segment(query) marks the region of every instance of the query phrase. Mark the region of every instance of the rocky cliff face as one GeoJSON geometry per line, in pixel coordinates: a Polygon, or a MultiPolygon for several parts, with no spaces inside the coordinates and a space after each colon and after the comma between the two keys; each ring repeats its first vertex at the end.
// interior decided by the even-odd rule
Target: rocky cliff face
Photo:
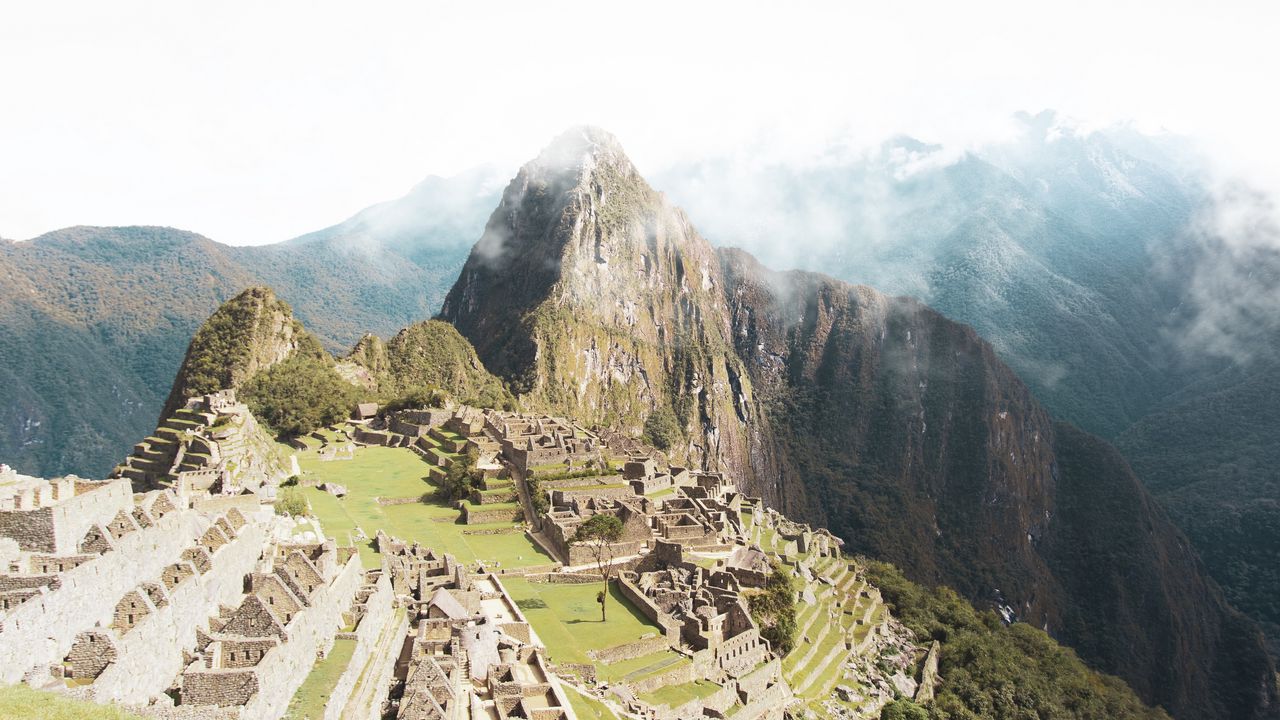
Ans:
{"type": "Polygon", "coordinates": [[[634,431],[657,409],[673,409],[685,434],[677,455],[735,471],[757,492],[789,514],[831,527],[857,551],[898,563],[914,578],[951,585],[1004,615],[1042,626],[1076,647],[1090,661],[1129,680],[1147,701],[1164,704],[1181,717],[1266,717],[1276,714],[1276,680],[1255,628],[1232,612],[1206,577],[1182,537],[1153,503],[1118,455],[1103,442],[1054,421],[977,333],[910,299],[890,297],[811,273],[768,271],[743,252],[712,250],[681,213],[642,180],[611,136],[594,130],[575,130],[560,138],[511,182],[441,312],[474,344],[482,360],[530,405],[634,431]]]}
{"type": "Polygon", "coordinates": [[[318,341],[304,330],[300,322],[294,318],[291,308],[267,287],[253,287],[222,304],[195,333],[174,382],[160,419],[164,420],[190,397],[228,388],[238,388],[255,374],[300,352],[320,356],[326,355],[318,341]]]}
{"type": "Polygon", "coordinates": [[[951,585],[974,600],[1053,633],[1096,666],[1125,678],[1146,701],[1163,705],[1181,717],[1267,717],[1277,712],[1275,680],[1257,628],[1225,604],[1187,543],[1116,452],[1102,440],[1052,420],[1027,389],[974,332],[907,298],[894,298],[807,272],[774,273],[739,251],[721,251],[735,339],[773,432],[762,435],[762,455],[774,458],[777,482],[777,500],[788,514],[819,521],[846,539],[851,550],[892,561],[920,580],[951,585]]]}
{"type": "Polygon", "coordinates": [[[646,418],[656,410],[672,410],[684,435],[672,454],[712,465],[723,462],[744,474],[747,470],[747,431],[752,410],[750,385],[730,341],[719,263],[711,246],[697,234],[684,214],[648,186],[611,136],[595,129],[575,129],[560,137],[513,179],[445,302],[440,317],[454,324],[475,346],[484,364],[531,404],[639,434],[646,418]]]}

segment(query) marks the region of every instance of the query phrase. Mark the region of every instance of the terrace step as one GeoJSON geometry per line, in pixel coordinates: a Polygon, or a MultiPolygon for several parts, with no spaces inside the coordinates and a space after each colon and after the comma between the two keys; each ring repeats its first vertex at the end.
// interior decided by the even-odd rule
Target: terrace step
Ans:
{"type": "Polygon", "coordinates": [[[816,688],[817,692],[812,693],[808,692],[815,681],[821,678],[833,662],[843,664],[843,659],[848,653],[848,647],[843,637],[822,659],[818,667],[811,672],[799,686],[793,686],[795,694],[816,697],[829,693],[831,688],[835,685],[839,677],[838,673],[828,681],[824,681],[821,686],[816,688]]]}
{"type": "MultiPolygon", "coordinates": [[[[793,677],[797,674],[809,663],[820,647],[828,634],[831,626],[831,622],[824,622],[821,626],[818,635],[808,642],[808,646],[804,655],[791,664],[791,673],[793,677]]],[[[824,606],[819,609],[818,615],[820,616],[826,613],[828,608],[824,606]]],[[[787,665],[784,660],[784,667],[787,665]]]]}
{"type": "Polygon", "coordinates": [[[687,660],[688,659],[678,655],[667,657],[660,661],[636,670],[626,675],[623,679],[628,682],[633,682],[640,679],[657,673],[673,666],[687,660]]]}

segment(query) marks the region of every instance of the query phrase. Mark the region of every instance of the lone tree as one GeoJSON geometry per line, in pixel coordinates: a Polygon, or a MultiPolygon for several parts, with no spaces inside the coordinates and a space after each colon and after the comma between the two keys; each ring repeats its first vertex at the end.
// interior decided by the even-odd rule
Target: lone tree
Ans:
{"type": "Polygon", "coordinates": [[[438,498],[447,501],[463,499],[469,496],[473,488],[479,488],[483,478],[481,473],[477,470],[478,454],[474,448],[469,448],[462,456],[456,457],[447,469],[444,477],[435,492],[438,498]]]}
{"type": "Polygon", "coordinates": [[[622,535],[623,525],[620,519],[612,515],[604,514],[596,514],[580,525],[574,533],[573,542],[587,545],[596,563],[605,588],[598,594],[597,601],[601,604],[602,622],[606,621],[606,602],[611,569],[610,565],[613,559],[612,544],[618,542],[622,535]]]}

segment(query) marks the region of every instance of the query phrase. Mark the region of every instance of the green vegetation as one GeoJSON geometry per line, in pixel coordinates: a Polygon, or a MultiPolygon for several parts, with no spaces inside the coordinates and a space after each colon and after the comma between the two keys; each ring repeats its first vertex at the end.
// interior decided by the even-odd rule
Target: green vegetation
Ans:
{"type": "Polygon", "coordinates": [[[298,689],[290,702],[285,718],[287,720],[315,720],[322,718],[331,692],[350,662],[356,646],[356,640],[337,638],[327,656],[315,664],[304,682],[298,689]]]}
{"type": "MultiPolygon", "coordinates": [[[[377,378],[380,392],[391,397],[413,396],[431,392],[431,388],[449,388],[451,393],[463,403],[479,407],[509,409],[515,409],[515,400],[502,383],[485,369],[471,344],[450,324],[437,320],[430,320],[405,327],[385,347],[386,364],[368,368],[377,378]]],[[[365,355],[350,357],[353,362],[368,362],[365,355]]]]}
{"type": "Polygon", "coordinates": [[[546,492],[541,485],[541,478],[536,474],[531,473],[526,480],[526,487],[534,512],[540,515],[546,513],[550,508],[550,500],[546,492]]]}
{"type": "Polygon", "coordinates": [[[680,439],[681,431],[675,413],[668,407],[662,406],[649,415],[645,422],[642,437],[643,441],[661,450],[668,450],[680,439]]]}
{"type": "Polygon", "coordinates": [[[243,388],[240,396],[257,417],[278,433],[287,436],[303,435],[336,422],[348,416],[359,398],[358,389],[346,381],[335,371],[330,359],[296,355],[255,375],[243,388]]]}
{"type": "Polygon", "coordinates": [[[570,685],[562,683],[563,688],[576,715],[582,720],[617,720],[617,716],[605,705],[595,698],[582,694],[570,685]]]}
{"type": "Polygon", "coordinates": [[[308,511],[307,501],[303,494],[294,486],[285,486],[280,489],[274,506],[276,514],[294,517],[305,515],[308,511]]]}
{"type": "Polygon", "coordinates": [[[563,467],[562,465],[544,466],[534,466],[530,475],[546,481],[554,481],[605,476],[615,473],[616,469],[606,463],[598,466],[594,460],[588,460],[584,468],[577,470],[547,471],[551,468],[563,467]]]}
{"type": "Polygon", "coordinates": [[[929,720],[929,713],[925,708],[907,699],[897,699],[883,707],[880,716],[880,720],[929,720]]]}
{"type": "Polygon", "coordinates": [[[606,620],[606,604],[608,584],[610,577],[612,554],[611,545],[621,538],[623,527],[621,520],[615,516],[601,513],[594,515],[577,527],[572,542],[586,544],[595,560],[601,579],[606,585],[606,589],[599,592],[597,600],[600,605],[602,622],[606,620]]]}
{"type": "Polygon", "coordinates": [[[447,501],[464,499],[469,496],[472,490],[478,488],[483,479],[482,475],[476,470],[478,458],[478,452],[473,448],[469,448],[466,453],[454,459],[445,472],[445,476],[436,489],[435,495],[438,499],[447,501]]]}
{"type": "Polygon", "coordinates": [[[293,315],[289,305],[276,297],[269,288],[253,287],[222,304],[197,331],[192,339],[165,406],[165,416],[172,414],[188,397],[210,393],[227,388],[237,388],[250,379],[253,374],[274,361],[281,351],[292,345],[290,358],[304,358],[324,362],[328,357],[317,339],[307,333],[293,315]]]}
{"type": "Polygon", "coordinates": [[[36,690],[24,685],[20,684],[11,686],[0,686],[0,718],[23,718],[33,720],[144,720],[140,716],[111,705],[104,705],[80,701],[55,694],[36,690]]]}
{"type": "MultiPolygon", "coordinates": [[[[1059,645],[1045,633],[1021,622],[1005,626],[993,611],[980,612],[947,587],[928,590],[905,579],[899,570],[885,563],[868,562],[868,578],[880,591],[896,617],[915,633],[920,641],[938,640],[941,644],[940,683],[936,698],[927,711],[933,720],[956,720],[1046,718],[1138,718],[1146,720],[1168,720],[1163,710],[1147,708],[1120,679],[1091,671],[1072,651],[1059,645]]],[[[904,705],[889,712],[914,713],[914,709],[904,705]]],[[[918,717],[907,713],[896,717],[918,717]]]]}
{"type": "Polygon", "coordinates": [[[707,697],[721,689],[721,686],[706,680],[698,680],[691,682],[664,686],[656,690],[640,695],[641,699],[654,704],[666,705],[674,708],[695,699],[707,697]]]}
{"type": "Polygon", "coordinates": [[[1261,622],[1274,656],[1280,657],[1280,472],[1280,443],[1275,440],[1280,421],[1280,361],[1258,359],[1245,370],[1230,370],[1177,396],[1175,403],[1131,426],[1117,441],[1118,448],[1196,547],[1202,560],[1233,606],[1261,622]]]}
{"type": "MultiPolygon", "coordinates": [[[[353,460],[321,461],[315,451],[298,452],[304,477],[317,483],[332,482],[344,485],[349,494],[341,500],[315,487],[301,488],[326,533],[344,544],[358,526],[371,540],[380,528],[393,536],[453,554],[461,561],[481,560],[490,566],[505,568],[547,565],[554,562],[526,536],[519,524],[510,522],[464,525],[459,522],[459,512],[453,504],[441,501],[386,504],[378,502],[379,498],[417,498],[432,488],[425,479],[430,466],[410,450],[403,448],[363,447],[357,449],[353,460]],[[479,534],[486,530],[507,530],[499,534],[479,534]]],[[[376,567],[379,561],[370,541],[357,545],[366,567],[376,567]]]]}
{"type": "Polygon", "coordinates": [[[791,652],[794,646],[798,628],[795,599],[796,590],[794,578],[791,572],[774,560],[772,572],[762,592],[753,592],[747,596],[750,611],[760,630],[761,636],[767,639],[778,654],[784,656],[791,652]]]}
{"type": "MultiPolygon", "coordinates": [[[[598,584],[533,583],[522,577],[503,577],[502,582],[547,648],[551,659],[559,663],[593,663],[586,653],[634,642],[644,637],[659,634],[662,630],[642,615],[621,593],[613,583],[609,590],[611,601],[621,610],[611,614],[607,620],[601,620],[597,608],[598,584]]],[[[607,675],[612,671],[608,665],[599,665],[598,670],[607,675]]]]}
{"type": "Polygon", "coordinates": [[[382,413],[390,413],[408,409],[434,408],[443,407],[449,397],[448,393],[436,387],[423,386],[404,389],[396,396],[384,403],[382,409],[382,413]]]}

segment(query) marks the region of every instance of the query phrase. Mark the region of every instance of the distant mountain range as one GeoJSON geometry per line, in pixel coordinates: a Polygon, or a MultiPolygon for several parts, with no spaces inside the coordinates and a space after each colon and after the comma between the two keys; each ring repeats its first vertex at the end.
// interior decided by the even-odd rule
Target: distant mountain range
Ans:
{"type": "MultiPolygon", "coordinates": [[[[1214,303],[1231,303],[1231,291],[1205,295],[1204,268],[1221,266],[1223,257],[1200,224],[1214,201],[1202,171],[1180,143],[1121,128],[1084,132],[1050,113],[1020,117],[1020,137],[967,154],[901,137],[871,152],[834,151],[807,164],[761,164],[757,159],[713,158],[684,163],[652,176],[715,246],[741,246],[773,267],[815,270],[895,295],[910,295],[977,330],[1055,416],[1116,442],[1139,475],[1189,536],[1230,599],[1265,624],[1277,652],[1280,635],[1280,471],[1276,471],[1280,366],[1275,330],[1255,308],[1241,316],[1254,327],[1239,358],[1187,346],[1214,303]]],[[[403,198],[367,209],[344,223],[275,246],[232,248],[190,233],[164,228],[70,228],[24,242],[0,242],[0,327],[0,458],[28,473],[104,475],[153,424],[192,331],[219,303],[252,284],[273,287],[330,351],[345,352],[366,331],[389,337],[403,326],[436,314],[499,198],[504,174],[488,169],[449,179],[430,178],[403,198]]],[[[1264,243],[1251,256],[1230,256],[1236,277],[1264,278],[1278,264],[1264,243]]],[[[639,423],[644,412],[620,410],[613,420],[639,423]]],[[[477,348],[506,339],[476,338],[477,348]]],[[[714,412],[736,413],[729,403],[714,412]]]]}
{"type": "Polygon", "coordinates": [[[461,266],[494,201],[495,175],[482,169],[450,179],[429,178],[403,198],[366,209],[345,222],[287,242],[259,247],[231,247],[190,232],[157,227],[69,228],[23,242],[0,241],[0,328],[0,408],[0,458],[24,471],[49,476],[73,472],[92,477],[105,476],[134,442],[152,429],[193,331],[219,304],[249,286],[268,284],[288,300],[329,350],[348,350],[365,332],[390,336],[403,327],[433,315],[461,266]]]}

